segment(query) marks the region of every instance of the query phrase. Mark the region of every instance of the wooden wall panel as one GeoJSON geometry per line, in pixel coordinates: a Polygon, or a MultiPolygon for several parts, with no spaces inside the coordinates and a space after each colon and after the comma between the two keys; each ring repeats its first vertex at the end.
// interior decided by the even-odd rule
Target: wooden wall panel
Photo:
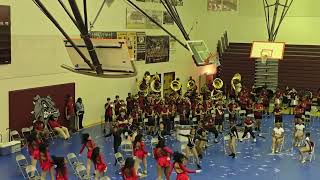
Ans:
{"type": "MultiPolygon", "coordinates": [[[[287,86],[295,88],[298,90],[305,89],[311,90],[315,92],[320,86],[320,45],[286,45],[285,52],[283,60],[279,61],[279,87],[284,88],[287,86]]],[[[230,43],[228,49],[223,53],[221,61],[222,66],[222,79],[227,83],[225,84],[230,85],[230,81],[234,73],[239,73],[242,75],[244,83],[249,86],[254,85],[254,78],[255,66],[254,61],[249,58],[251,49],[251,43],[230,43]]]]}
{"type": "Polygon", "coordinates": [[[68,127],[67,123],[64,117],[65,111],[65,98],[68,94],[75,97],[75,83],[70,83],[64,84],[42,87],[27,89],[12,91],[9,92],[9,129],[16,130],[20,131],[22,127],[28,127],[32,126],[33,116],[30,111],[33,111],[34,107],[33,103],[33,99],[36,95],[40,95],[42,97],[51,96],[56,105],[60,112],[60,116],[59,119],[60,123],[68,127]]]}

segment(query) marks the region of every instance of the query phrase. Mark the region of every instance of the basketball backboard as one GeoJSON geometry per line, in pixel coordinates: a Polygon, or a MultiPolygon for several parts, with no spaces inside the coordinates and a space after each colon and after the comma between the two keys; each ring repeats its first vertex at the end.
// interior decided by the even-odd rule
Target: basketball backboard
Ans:
{"type": "MultiPolygon", "coordinates": [[[[102,68],[105,75],[110,76],[114,75],[117,76],[121,75],[126,76],[130,76],[134,75],[136,70],[130,58],[128,48],[125,40],[121,39],[91,39],[100,62],[102,64],[102,68]]],[[[87,75],[91,71],[90,67],[86,64],[73,47],[68,43],[65,44],[66,48],[70,58],[73,67],[68,67],[67,65],[63,65],[63,67],[69,70],[80,73],[85,71],[87,75]]],[[[73,41],[78,47],[83,54],[89,59],[89,54],[84,42],[82,39],[73,39],[73,41]]]]}
{"type": "Polygon", "coordinates": [[[187,44],[189,49],[192,54],[194,60],[197,65],[199,66],[211,64],[216,64],[214,65],[219,66],[220,64],[218,57],[215,53],[210,52],[206,44],[203,40],[200,40],[196,41],[187,41],[187,44]]]}
{"type": "Polygon", "coordinates": [[[283,59],[285,44],[286,43],[280,42],[270,42],[258,41],[254,41],[252,44],[250,58],[257,59],[266,59],[281,60],[283,59]]]}

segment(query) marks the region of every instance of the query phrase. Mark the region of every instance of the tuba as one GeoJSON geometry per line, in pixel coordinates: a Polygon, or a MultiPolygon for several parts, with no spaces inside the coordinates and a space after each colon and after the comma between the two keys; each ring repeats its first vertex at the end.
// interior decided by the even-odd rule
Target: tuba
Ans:
{"type": "Polygon", "coordinates": [[[239,92],[240,92],[242,88],[241,81],[241,75],[238,73],[236,73],[231,80],[231,85],[234,91],[235,91],[235,95],[237,96],[239,92]]]}
{"type": "Polygon", "coordinates": [[[170,85],[171,89],[176,92],[180,90],[182,87],[182,85],[180,81],[178,80],[173,80],[170,85]]]}
{"type": "Polygon", "coordinates": [[[219,78],[215,78],[213,82],[213,87],[218,90],[219,88],[220,90],[223,86],[223,80],[219,78]]]}
{"type": "Polygon", "coordinates": [[[149,91],[148,92],[149,87],[145,80],[143,80],[138,83],[138,88],[139,92],[143,94],[145,96],[147,96],[149,91]]]}
{"type": "Polygon", "coordinates": [[[161,92],[161,81],[159,75],[156,73],[151,79],[150,87],[151,91],[158,93],[161,92]]]}
{"type": "Polygon", "coordinates": [[[188,81],[187,84],[187,91],[192,91],[196,89],[197,88],[195,80],[192,79],[188,81]]]}
{"type": "Polygon", "coordinates": [[[138,82],[137,87],[140,93],[141,93],[145,96],[147,96],[149,92],[149,89],[151,76],[149,71],[146,71],[144,74],[144,76],[142,80],[143,81],[138,82]]]}

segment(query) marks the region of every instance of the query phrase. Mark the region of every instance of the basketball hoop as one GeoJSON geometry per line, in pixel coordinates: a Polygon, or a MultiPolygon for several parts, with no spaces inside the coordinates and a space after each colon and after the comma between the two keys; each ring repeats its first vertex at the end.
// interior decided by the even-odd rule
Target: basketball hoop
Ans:
{"type": "Polygon", "coordinates": [[[260,53],[261,57],[260,58],[262,64],[266,64],[266,60],[267,61],[269,57],[272,57],[273,50],[271,49],[262,49],[260,53]]]}
{"type": "Polygon", "coordinates": [[[266,64],[266,62],[268,58],[268,56],[267,55],[263,55],[261,58],[261,62],[262,64],[266,64]]]}

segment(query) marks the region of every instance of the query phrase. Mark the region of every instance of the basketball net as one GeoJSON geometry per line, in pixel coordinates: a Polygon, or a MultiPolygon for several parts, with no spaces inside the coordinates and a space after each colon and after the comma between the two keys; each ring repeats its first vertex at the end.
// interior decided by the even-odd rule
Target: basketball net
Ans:
{"type": "Polygon", "coordinates": [[[266,64],[266,62],[268,58],[268,56],[266,55],[262,55],[261,58],[261,62],[262,64],[266,64]]]}

